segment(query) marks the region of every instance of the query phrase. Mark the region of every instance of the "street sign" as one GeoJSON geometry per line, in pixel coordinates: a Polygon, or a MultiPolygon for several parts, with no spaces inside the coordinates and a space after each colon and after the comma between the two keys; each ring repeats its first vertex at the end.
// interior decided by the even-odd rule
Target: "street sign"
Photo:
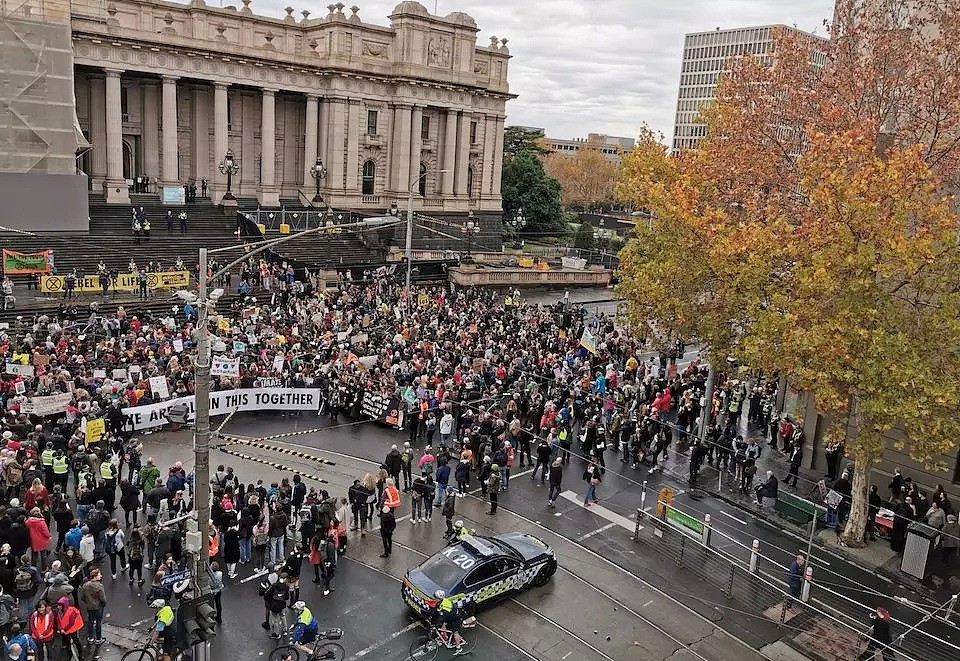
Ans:
{"type": "Polygon", "coordinates": [[[192,572],[188,569],[182,570],[166,574],[161,580],[160,583],[161,587],[169,587],[181,581],[188,579],[192,576],[192,572]]]}

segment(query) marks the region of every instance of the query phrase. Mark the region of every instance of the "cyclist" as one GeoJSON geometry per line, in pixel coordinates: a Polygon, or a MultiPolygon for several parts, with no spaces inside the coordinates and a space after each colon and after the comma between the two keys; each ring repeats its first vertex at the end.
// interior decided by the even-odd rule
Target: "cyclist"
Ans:
{"type": "Polygon", "coordinates": [[[156,599],[149,604],[151,608],[156,609],[156,620],[150,635],[151,640],[156,643],[162,639],[161,647],[164,653],[171,654],[175,648],[175,639],[174,610],[162,599],[156,599]]]}
{"type": "Polygon", "coordinates": [[[433,618],[439,625],[438,630],[442,632],[449,632],[452,636],[444,636],[446,646],[450,649],[456,648],[454,655],[465,653],[463,649],[465,641],[460,632],[462,622],[457,612],[457,608],[452,599],[446,596],[445,591],[441,589],[434,592],[437,604],[433,618]]]}
{"type": "Polygon", "coordinates": [[[303,601],[298,601],[293,605],[293,609],[297,614],[297,620],[293,628],[293,634],[291,640],[291,644],[299,650],[304,652],[309,655],[314,654],[314,648],[306,646],[316,641],[318,630],[318,621],[315,619],[310,610],[303,601]]]}

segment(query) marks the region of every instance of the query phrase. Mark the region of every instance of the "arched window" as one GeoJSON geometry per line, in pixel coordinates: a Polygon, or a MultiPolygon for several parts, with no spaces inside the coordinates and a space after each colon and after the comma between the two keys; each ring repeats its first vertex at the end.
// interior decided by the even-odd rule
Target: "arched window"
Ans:
{"type": "Polygon", "coordinates": [[[420,197],[425,197],[426,193],[426,184],[427,168],[425,164],[421,162],[419,168],[418,190],[420,197]]]}
{"type": "Polygon", "coordinates": [[[373,195],[375,188],[376,165],[373,160],[368,160],[364,162],[362,170],[362,195],[373,195]]]}
{"type": "Polygon", "coordinates": [[[467,197],[472,199],[473,195],[473,187],[474,171],[471,165],[467,170],[466,187],[467,197]]]}

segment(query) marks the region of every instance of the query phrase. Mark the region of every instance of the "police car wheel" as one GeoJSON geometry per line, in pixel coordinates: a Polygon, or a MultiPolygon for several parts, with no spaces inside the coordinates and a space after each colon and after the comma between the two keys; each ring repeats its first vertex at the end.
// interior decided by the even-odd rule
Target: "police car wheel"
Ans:
{"type": "Polygon", "coordinates": [[[547,564],[539,570],[533,580],[533,586],[540,587],[547,584],[557,569],[555,564],[547,564]]]}
{"type": "Polygon", "coordinates": [[[473,601],[468,601],[459,608],[460,614],[461,619],[465,619],[469,617],[475,616],[476,612],[476,603],[473,601]]]}

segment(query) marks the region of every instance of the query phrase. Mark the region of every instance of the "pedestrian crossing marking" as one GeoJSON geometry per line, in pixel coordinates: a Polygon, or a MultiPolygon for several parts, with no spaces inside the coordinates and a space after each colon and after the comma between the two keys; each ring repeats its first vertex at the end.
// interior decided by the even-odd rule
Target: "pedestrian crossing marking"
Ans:
{"type": "MultiPolygon", "coordinates": [[[[601,517],[633,533],[638,528],[635,522],[600,505],[594,504],[588,510],[601,517]]],[[[583,501],[582,497],[572,491],[564,491],[559,495],[563,498],[572,502],[582,505],[583,501]]]]}
{"type": "Polygon", "coordinates": [[[304,478],[316,481],[323,484],[328,484],[327,480],[317,477],[294,468],[291,468],[280,463],[267,460],[230,449],[224,446],[213,446],[220,452],[246,460],[265,465],[284,471],[299,475],[304,478]]]}
{"type": "MultiPolygon", "coordinates": [[[[220,436],[229,445],[240,444],[255,448],[282,453],[294,457],[312,461],[329,466],[334,466],[335,462],[327,459],[296,450],[281,447],[262,442],[263,440],[276,438],[282,435],[252,439],[225,435],[220,436]]],[[[292,434],[299,434],[304,432],[295,432],[292,434]]]]}

